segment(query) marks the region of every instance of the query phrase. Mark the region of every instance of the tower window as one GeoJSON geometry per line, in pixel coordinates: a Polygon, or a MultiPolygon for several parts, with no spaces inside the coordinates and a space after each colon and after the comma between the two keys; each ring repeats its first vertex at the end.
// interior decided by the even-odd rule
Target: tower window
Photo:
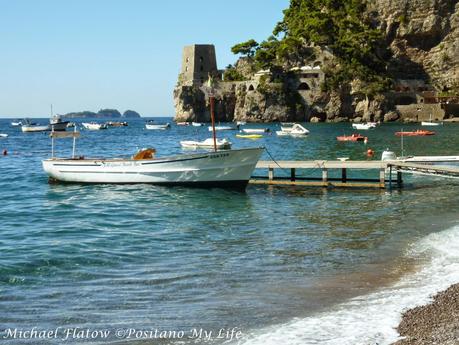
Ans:
{"type": "Polygon", "coordinates": [[[202,64],[200,67],[200,71],[204,71],[204,67],[202,64]]]}
{"type": "Polygon", "coordinates": [[[201,64],[202,62],[203,64],[203,60],[204,60],[202,56],[201,55],[199,59],[201,64]]]}

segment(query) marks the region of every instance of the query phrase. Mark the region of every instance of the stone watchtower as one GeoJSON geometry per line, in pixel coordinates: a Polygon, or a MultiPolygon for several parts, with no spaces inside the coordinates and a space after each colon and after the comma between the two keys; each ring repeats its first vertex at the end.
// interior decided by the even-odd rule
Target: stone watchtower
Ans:
{"type": "Polygon", "coordinates": [[[214,45],[194,44],[196,45],[185,46],[183,50],[181,73],[179,79],[179,83],[182,85],[199,85],[203,83],[208,79],[208,75],[218,76],[215,49],[214,45]]]}

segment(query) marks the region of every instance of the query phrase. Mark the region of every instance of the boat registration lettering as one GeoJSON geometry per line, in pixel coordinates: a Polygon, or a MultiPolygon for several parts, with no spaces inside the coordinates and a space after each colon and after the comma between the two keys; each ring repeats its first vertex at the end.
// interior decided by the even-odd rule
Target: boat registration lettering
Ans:
{"type": "Polygon", "coordinates": [[[220,154],[211,155],[208,157],[212,159],[215,158],[219,158],[228,157],[229,155],[229,153],[222,153],[220,154]]]}

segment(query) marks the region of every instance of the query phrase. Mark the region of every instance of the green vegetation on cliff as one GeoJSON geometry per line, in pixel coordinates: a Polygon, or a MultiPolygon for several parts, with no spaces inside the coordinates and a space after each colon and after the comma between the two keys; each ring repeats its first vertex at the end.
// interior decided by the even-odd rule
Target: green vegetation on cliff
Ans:
{"type": "Polygon", "coordinates": [[[286,61],[301,62],[309,54],[310,46],[318,46],[330,51],[334,57],[324,70],[327,77],[323,87],[327,91],[345,86],[356,79],[360,81],[360,92],[370,96],[385,91],[392,83],[386,72],[387,68],[387,62],[390,56],[384,44],[384,34],[373,26],[370,18],[367,14],[365,0],[291,0],[289,8],[284,11],[284,19],[276,25],[271,37],[257,45],[255,41],[251,40],[234,46],[231,51],[253,58],[254,62],[261,68],[284,65],[286,61]]]}

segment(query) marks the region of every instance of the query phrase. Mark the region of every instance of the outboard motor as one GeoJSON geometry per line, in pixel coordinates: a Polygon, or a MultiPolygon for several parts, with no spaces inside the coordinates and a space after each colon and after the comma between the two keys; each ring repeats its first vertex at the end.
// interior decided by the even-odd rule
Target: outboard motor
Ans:
{"type": "Polygon", "coordinates": [[[393,151],[389,151],[389,149],[384,150],[381,157],[381,161],[386,161],[395,160],[397,159],[396,155],[393,151]]]}

